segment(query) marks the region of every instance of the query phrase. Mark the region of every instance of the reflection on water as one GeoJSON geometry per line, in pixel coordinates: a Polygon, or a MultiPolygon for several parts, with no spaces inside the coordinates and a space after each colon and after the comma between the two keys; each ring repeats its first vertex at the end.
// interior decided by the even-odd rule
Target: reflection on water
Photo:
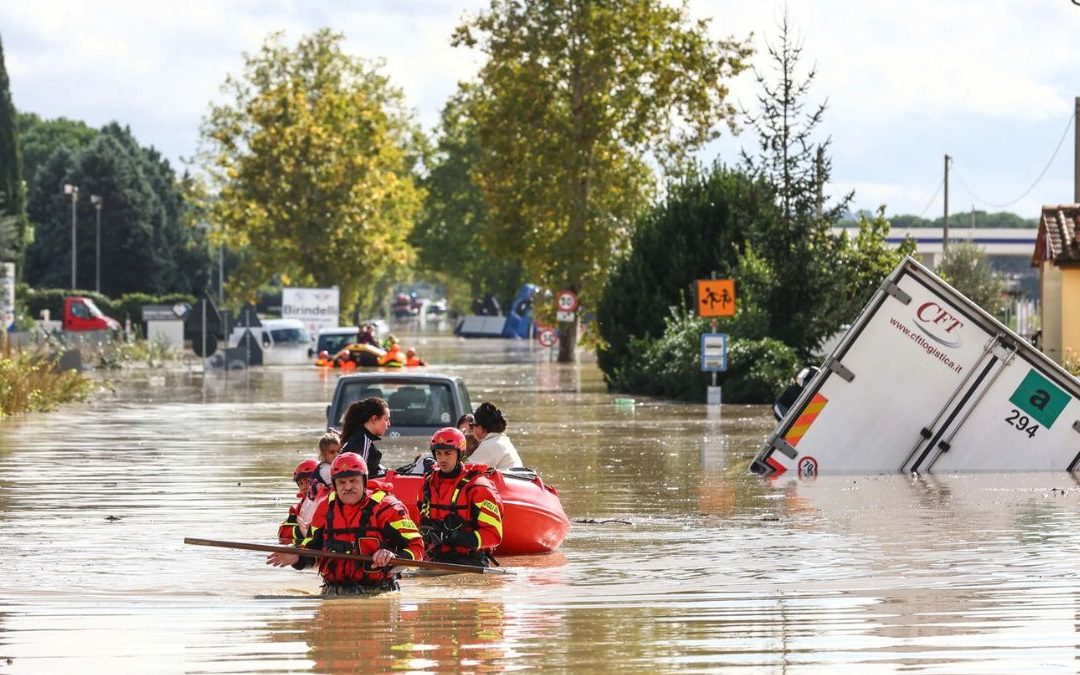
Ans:
{"type": "MultiPolygon", "coordinates": [[[[745,470],[773,423],[767,407],[726,406],[719,416],[700,406],[641,400],[632,408],[615,405],[594,365],[562,366],[523,342],[457,340],[423,335],[414,341],[434,368],[465,377],[474,401],[495,400],[511,419],[509,432],[527,461],[557,488],[575,525],[560,551],[550,556],[504,559],[512,577],[409,577],[399,594],[363,599],[319,599],[317,574],[267,569],[258,554],[183,546],[183,536],[270,542],[292,498],[290,474],[298,459],[311,455],[337,375],[314,369],[272,369],[209,377],[186,372],[124,374],[104,401],[0,423],[0,556],[5,582],[0,617],[0,672],[116,671],[309,671],[676,670],[701,671],[742,667],[749,671],[844,667],[953,672],[1078,668],[1078,484],[1067,474],[821,477],[811,482],[766,482],[745,470]]],[[[425,439],[387,440],[388,464],[411,459],[425,439]]]]}

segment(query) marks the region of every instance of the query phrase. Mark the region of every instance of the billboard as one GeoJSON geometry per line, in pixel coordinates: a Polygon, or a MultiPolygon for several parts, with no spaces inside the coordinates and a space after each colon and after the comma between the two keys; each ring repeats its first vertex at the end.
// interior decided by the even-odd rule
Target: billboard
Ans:
{"type": "Polygon", "coordinates": [[[339,303],[339,288],[284,288],[282,298],[282,319],[299,319],[314,334],[321,328],[329,328],[338,326],[340,310],[339,303]]]}

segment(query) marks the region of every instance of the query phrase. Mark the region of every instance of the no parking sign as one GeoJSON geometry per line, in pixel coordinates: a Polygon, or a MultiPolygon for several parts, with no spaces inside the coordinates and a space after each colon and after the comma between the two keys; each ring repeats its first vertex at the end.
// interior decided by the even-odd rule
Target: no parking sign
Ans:
{"type": "Polygon", "coordinates": [[[558,336],[555,330],[547,328],[540,331],[537,336],[538,341],[542,346],[550,348],[556,344],[558,340],[558,336]]]}

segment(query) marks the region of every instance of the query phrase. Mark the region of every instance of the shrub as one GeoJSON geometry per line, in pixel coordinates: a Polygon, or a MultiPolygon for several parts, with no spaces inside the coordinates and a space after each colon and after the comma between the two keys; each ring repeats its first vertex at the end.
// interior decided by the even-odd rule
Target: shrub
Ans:
{"type": "MultiPolygon", "coordinates": [[[[711,383],[711,374],[700,370],[700,346],[702,333],[709,332],[709,322],[686,310],[673,308],[665,323],[665,330],[660,338],[643,337],[631,339],[629,360],[615,369],[610,379],[612,387],[620,391],[674,398],[690,401],[705,401],[706,387],[711,383]]],[[[723,398],[726,403],[772,403],[798,369],[799,361],[793,349],[773,338],[756,339],[732,337],[729,341],[728,370],[718,374],[718,384],[723,387],[723,398]]]]}
{"type": "Polygon", "coordinates": [[[6,344],[0,355],[0,417],[24,412],[53,410],[61,403],[85,399],[92,387],[92,382],[80,372],[73,370],[56,372],[54,358],[44,358],[25,352],[12,350],[6,344]]]}

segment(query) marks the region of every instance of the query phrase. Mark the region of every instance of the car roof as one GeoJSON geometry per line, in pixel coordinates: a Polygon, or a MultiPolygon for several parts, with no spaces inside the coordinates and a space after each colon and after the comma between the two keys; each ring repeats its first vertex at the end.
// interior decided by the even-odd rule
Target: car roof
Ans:
{"type": "Polygon", "coordinates": [[[359,331],[356,326],[347,327],[320,328],[318,331],[318,335],[326,335],[355,334],[359,331]]]}
{"type": "Polygon", "coordinates": [[[305,326],[301,320],[295,319],[260,319],[262,326],[265,328],[273,329],[278,328],[304,328],[305,326]]]}
{"type": "Polygon", "coordinates": [[[450,381],[461,382],[461,378],[457,376],[432,373],[405,373],[389,371],[381,371],[370,373],[361,373],[345,375],[339,379],[339,383],[384,381],[397,382],[441,382],[450,381]]]}

